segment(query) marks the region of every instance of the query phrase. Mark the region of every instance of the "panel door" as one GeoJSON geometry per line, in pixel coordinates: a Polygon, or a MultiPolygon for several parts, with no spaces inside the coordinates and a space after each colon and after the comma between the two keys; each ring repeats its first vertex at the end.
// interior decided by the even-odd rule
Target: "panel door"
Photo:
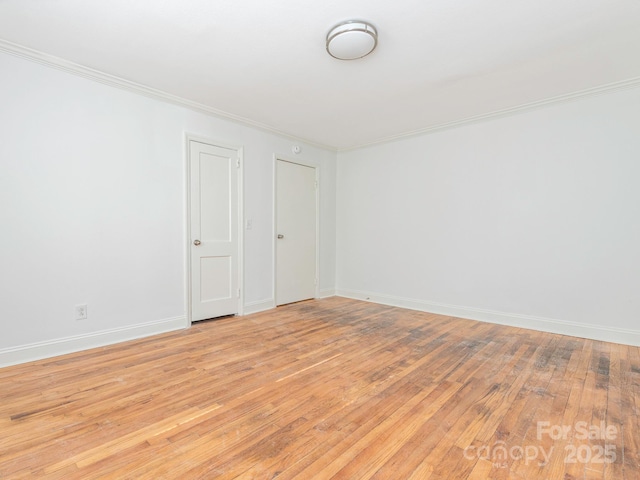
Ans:
{"type": "Polygon", "coordinates": [[[191,140],[190,145],[190,227],[191,307],[192,321],[200,320],[238,313],[239,300],[238,269],[238,151],[191,140]]]}

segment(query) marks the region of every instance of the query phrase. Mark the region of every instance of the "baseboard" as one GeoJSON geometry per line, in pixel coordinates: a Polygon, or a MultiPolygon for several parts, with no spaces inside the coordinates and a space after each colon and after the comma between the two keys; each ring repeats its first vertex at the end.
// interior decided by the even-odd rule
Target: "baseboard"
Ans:
{"type": "Polygon", "coordinates": [[[322,289],[319,291],[319,295],[318,298],[326,298],[331,297],[336,295],[336,290],[333,288],[329,289],[322,289]]]}
{"type": "Polygon", "coordinates": [[[267,299],[246,303],[244,306],[243,314],[246,315],[260,312],[268,310],[275,308],[275,301],[272,297],[271,299],[267,299]]]}
{"type": "MultiPolygon", "coordinates": [[[[250,302],[244,305],[243,315],[246,315],[260,312],[272,309],[276,307],[275,299],[271,298],[258,301],[250,302]]],[[[335,289],[323,289],[318,292],[318,298],[326,298],[330,297],[335,296],[335,289]]]]}
{"type": "Polygon", "coordinates": [[[180,316],[171,318],[124,327],[43,342],[34,343],[10,348],[0,349],[0,367],[8,366],[57,356],[126,341],[186,328],[186,316],[180,316]]]}
{"type": "Polygon", "coordinates": [[[427,301],[412,299],[354,290],[346,290],[338,289],[335,295],[344,297],[432,313],[498,324],[590,339],[635,346],[640,346],[640,331],[554,319],[473,308],[469,307],[443,304],[427,301]]]}

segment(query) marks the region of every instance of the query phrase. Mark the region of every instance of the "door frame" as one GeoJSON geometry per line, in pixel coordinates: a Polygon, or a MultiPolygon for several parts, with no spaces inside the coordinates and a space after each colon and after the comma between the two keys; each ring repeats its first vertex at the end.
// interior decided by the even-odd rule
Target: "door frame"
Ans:
{"type": "Polygon", "coordinates": [[[186,327],[189,328],[192,324],[192,312],[191,295],[192,291],[191,246],[191,171],[190,142],[193,141],[213,146],[237,151],[239,162],[237,181],[237,208],[238,230],[237,234],[238,248],[238,286],[239,290],[237,315],[244,315],[244,282],[243,267],[244,261],[243,196],[243,168],[244,162],[243,147],[189,133],[184,135],[185,175],[185,219],[183,236],[185,252],[185,292],[186,318],[186,327]]]}
{"type": "Polygon", "coordinates": [[[277,161],[283,161],[307,167],[313,168],[315,172],[315,216],[316,230],[315,267],[315,286],[314,299],[320,298],[320,277],[321,273],[320,268],[320,190],[321,170],[319,165],[302,159],[288,157],[283,155],[273,154],[273,209],[272,229],[273,249],[273,286],[272,295],[274,307],[277,307],[277,234],[277,195],[278,191],[277,178],[277,161]]]}

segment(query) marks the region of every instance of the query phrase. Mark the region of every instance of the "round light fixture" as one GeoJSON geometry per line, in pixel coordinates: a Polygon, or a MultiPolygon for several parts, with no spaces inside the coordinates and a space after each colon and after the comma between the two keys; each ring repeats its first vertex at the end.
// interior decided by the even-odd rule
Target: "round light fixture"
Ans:
{"type": "Polygon", "coordinates": [[[369,54],[376,48],[378,38],[376,29],[369,23],[362,21],[351,20],[338,24],[327,33],[326,46],[327,51],[332,57],[343,60],[352,60],[364,57],[369,54]]]}

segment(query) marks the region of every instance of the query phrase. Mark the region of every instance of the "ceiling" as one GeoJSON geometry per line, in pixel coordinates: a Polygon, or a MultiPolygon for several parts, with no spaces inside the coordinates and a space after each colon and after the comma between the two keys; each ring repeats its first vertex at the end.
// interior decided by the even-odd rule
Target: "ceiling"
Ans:
{"type": "Polygon", "coordinates": [[[612,83],[640,79],[640,0],[393,0],[111,0],[102,2],[82,0],[0,0],[0,39],[24,46],[204,105],[216,113],[338,150],[369,144],[612,83]],[[379,32],[379,47],[368,57],[353,61],[339,61],[325,52],[325,37],[331,26],[348,19],[370,20],[379,32]]]}

